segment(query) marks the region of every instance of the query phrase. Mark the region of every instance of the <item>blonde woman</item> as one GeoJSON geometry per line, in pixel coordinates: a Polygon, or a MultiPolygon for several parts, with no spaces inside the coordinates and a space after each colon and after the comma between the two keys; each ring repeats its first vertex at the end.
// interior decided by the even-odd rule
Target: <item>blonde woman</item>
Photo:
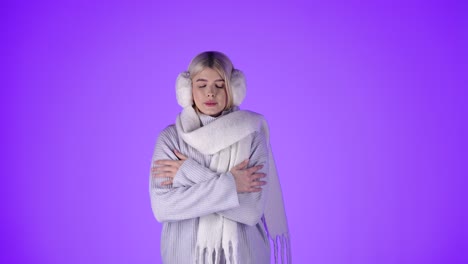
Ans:
{"type": "Polygon", "coordinates": [[[267,124],[263,117],[256,113],[238,109],[246,94],[245,78],[242,72],[234,68],[230,59],[224,53],[209,51],[197,55],[191,62],[187,71],[180,73],[176,82],[176,94],[178,103],[184,108],[177,117],[176,123],[165,128],[158,137],[152,160],[150,180],[150,195],[153,212],[157,220],[163,224],[161,239],[161,253],[163,262],[168,264],[207,263],[270,263],[270,238],[273,242],[275,263],[291,263],[289,235],[281,191],[269,143],[269,133],[267,124]]]}

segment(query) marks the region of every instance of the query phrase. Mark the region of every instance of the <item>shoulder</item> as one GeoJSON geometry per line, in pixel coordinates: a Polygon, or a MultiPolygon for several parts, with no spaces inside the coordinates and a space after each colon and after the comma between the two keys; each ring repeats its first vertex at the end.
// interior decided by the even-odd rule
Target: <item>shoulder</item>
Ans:
{"type": "Polygon", "coordinates": [[[174,141],[178,138],[177,133],[176,127],[173,123],[165,128],[160,132],[158,137],[158,141],[162,141],[166,142],[170,141],[174,141]]]}
{"type": "Polygon", "coordinates": [[[170,124],[172,125],[169,125],[163,129],[161,130],[160,134],[163,135],[161,134],[166,134],[177,133],[175,124],[170,124]]]}

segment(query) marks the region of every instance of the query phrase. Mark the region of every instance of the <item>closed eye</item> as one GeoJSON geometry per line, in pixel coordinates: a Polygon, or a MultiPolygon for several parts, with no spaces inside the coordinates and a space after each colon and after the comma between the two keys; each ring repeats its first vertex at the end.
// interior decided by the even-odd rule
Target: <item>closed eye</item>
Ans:
{"type": "MultiPolygon", "coordinates": [[[[216,88],[220,89],[224,88],[224,85],[218,86],[219,85],[215,85],[216,88]]],[[[198,88],[204,88],[207,86],[205,85],[201,86],[198,86],[198,88]]]]}

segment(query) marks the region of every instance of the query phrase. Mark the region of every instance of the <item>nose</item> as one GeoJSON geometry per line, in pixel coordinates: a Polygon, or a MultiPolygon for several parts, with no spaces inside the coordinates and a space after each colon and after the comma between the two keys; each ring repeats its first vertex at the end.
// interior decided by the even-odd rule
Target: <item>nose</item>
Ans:
{"type": "Polygon", "coordinates": [[[215,89],[214,85],[210,85],[207,90],[207,96],[210,97],[214,97],[216,94],[216,87],[215,89]]]}

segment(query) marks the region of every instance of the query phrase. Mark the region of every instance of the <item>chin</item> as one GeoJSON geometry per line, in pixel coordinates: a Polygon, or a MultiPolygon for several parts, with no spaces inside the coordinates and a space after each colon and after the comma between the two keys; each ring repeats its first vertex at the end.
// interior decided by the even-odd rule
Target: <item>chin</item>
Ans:
{"type": "Polygon", "coordinates": [[[203,111],[201,112],[207,115],[214,116],[214,117],[219,116],[222,112],[222,110],[217,111],[217,110],[210,109],[209,111],[203,111]]]}

